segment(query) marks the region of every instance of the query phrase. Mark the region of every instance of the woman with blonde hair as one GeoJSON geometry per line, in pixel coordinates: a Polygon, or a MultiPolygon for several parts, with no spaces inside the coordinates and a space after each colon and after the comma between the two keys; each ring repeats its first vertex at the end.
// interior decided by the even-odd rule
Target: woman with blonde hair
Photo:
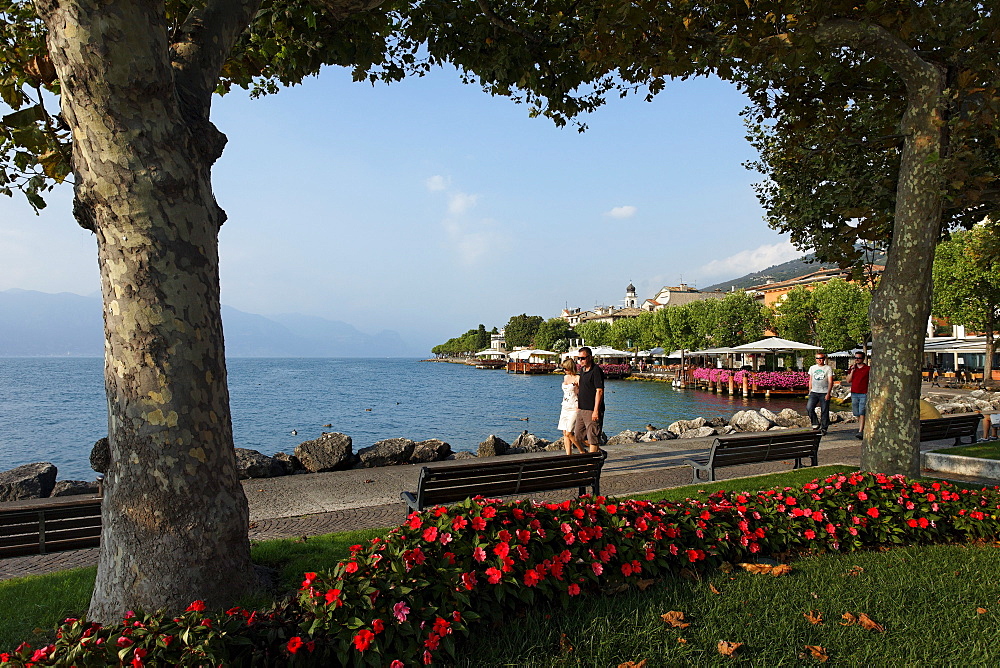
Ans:
{"type": "Polygon", "coordinates": [[[582,453],[586,453],[587,449],[578,441],[574,433],[574,429],[576,422],[578,402],[579,377],[575,361],[568,356],[561,364],[565,375],[562,385],[563,396],[558,426],[563,433],[566,454],[571,456],[573,445],[582,453]]]}

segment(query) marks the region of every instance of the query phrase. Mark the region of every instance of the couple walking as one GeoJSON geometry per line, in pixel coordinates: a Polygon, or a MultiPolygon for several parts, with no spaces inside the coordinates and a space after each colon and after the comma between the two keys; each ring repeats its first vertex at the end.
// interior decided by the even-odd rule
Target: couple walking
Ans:
{"type": "Polygon", "coordinates": [[[584,445],[585,441],[591,452],[597,452],[601,441],[604,406],[604,372],[594,361],[590,347],[581,347],[577,354],[580,369],[571,357],[567,357],[562,363],[565,375],[562,385],[563,397],[558,428],[563,431],[566,454],[571,455],[575,446],[582,454],[589,451],[584,445]]]}

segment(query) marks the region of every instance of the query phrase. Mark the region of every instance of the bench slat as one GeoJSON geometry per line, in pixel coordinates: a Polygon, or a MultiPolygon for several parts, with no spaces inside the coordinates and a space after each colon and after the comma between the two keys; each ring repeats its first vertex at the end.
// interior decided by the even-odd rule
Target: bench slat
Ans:
{"type": "Polygon", "coordinates": [[[751,436],[724,436],[717,438],[707,456],[699,456],[686,460],[685,464],[692,466],[694,482],[700,482],[699,472],[704,471],[708,474],[710,481],[715,479],[715,468],[772,461],[793,460],[797,469],[803,459],[810,459],[812,466],[816,464],[821,435],[818,430],[759,434],[751,436]]]}

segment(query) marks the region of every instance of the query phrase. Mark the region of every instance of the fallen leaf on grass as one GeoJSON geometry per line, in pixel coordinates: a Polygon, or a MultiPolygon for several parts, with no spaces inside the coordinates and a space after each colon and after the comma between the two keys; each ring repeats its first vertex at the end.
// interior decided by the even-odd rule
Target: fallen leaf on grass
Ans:
{"type": "Polygon", "coordinates": [[[977,607],[976,612],[981,615],[987,613],[987,608],[977,607]]]}
{"type": "Polygon", "coordinates": [[[819,646],[805,645],[805,649],[810,653],[807,655],[803,654],[799,656],[802,658],[812,658],[817,660],[822,663],[827,661],[829,658],[824,647],[819,646]]]}
{"type": "Polygon", "coordinates": [[[802,615],[812,624],[815,625],[819,625],[823,623],[822,613],[814,610],[810,610],[802,615]]]}
{"type": "Polygon", "coordinates": [[[636,581],[636,585],[640,591],[644,591],[655,583],[655,579],[644,579],[636,581]]]}
{"type": "Polygon", "coordinates": [[[744,645],[744,643],[738,643],[727,641],[719,641],[717,647],[719,653],[725,656],[734,656],[744,645]]]}
{"type": "Polygon", "coordinates": [[[857,576],[864,572],[864,568],[860,566],[854,566],[845,574],[848,576],[857,576]]]}
{"type": "Polygon", "coordinates": [[[662,615],[661,614],[661,619],[673,628],[686,628],[690,626],[690,623],[684,622],[684,613],[681,611],[670,611],[662,615]]]}
{"type": "Polygon", "coordinates": [[[618,668],[646,668],[646,660],[644,659],[638,662],[629,661],[619,664],[618,668]]]}
{"type": "Polygon", "coordinates": [[[739,566],[745,570],[753,574],[770,574],[776,577],[788,574],[793,570],[791,566],[787,564],[781,564],[774,566],[768,564],[750,563],[740,563],[739,566]]]}
{"type": "Polygon", "coordinates": [[[678,643],[683,644],[687,644],[688,642],[686,639],[682,638],[678,638],[677,641],[678,643]]]}
{"type": "Polygon", "coordinates": [[[884,627],[873,620],[865,613],[859,613],[858,620],[861,626],[867,630],[879,632],[884,632],[884,627]]]}
{"type": "Polygon", "coordinates": [[[680,577],[687,580],[694,582],[699,582],[701,578],[700,574],[688,568],[682,568],[679,572],[680,577]]]}
{"type": "Polygon", "coordinates": [[[710,583],[709,587],[711,592],[716,595],[720,595],[722,593],[715,585],[710,583]]]}
{"type": "Polygon", "coordinates": [[[846,620],[845,622],[841,622],[840,625],[847,626],[851,626],[857,623],[857,617],[851,613],[843,613],[842,618],[846,620]]]}
{"type": "Polygon", "coordinates": [[[734,569],[733,564],[727,561],[722,563],[719,567],[719,570],[724,573],[727,574],[731,573],[734,569]]]}
{"type": "Polygon", "coordinates": [[[574,647],[570,642],[566,634],[562,632],[559,643],[561,653],[566,654],[570,653],[574,651],[574,647]]]}

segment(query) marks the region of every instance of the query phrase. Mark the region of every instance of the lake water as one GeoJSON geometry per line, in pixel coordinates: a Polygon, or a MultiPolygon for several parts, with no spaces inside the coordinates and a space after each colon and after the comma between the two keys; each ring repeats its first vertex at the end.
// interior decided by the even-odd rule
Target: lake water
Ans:
{"type": "MultiPolygon", "coordinates": [[[[292,451],[298,443],[320,436],[323,431],[339,431],[352,437],[355,451],[383,439],[401,437],[420,440],[437,437],[450,443],[453,449],[474,451],[490,433],[511,442],[523,429],[553,441],[561,435],[557,429],[562,375],[523,376],[453,364],[401,359],[275,359],[239,358],[227,360],[235,444],[269,454],[292,451]]],[[[30,462],[47,461],[57,465],[60,479],[94,479],[88,458],[93,443],[107,433],[102,358],[0,358],[0,471],[30,462]]],[[[643,430],[648,422],[662,428],[676,420],[729,415],[750,406],[767,406],[775,412],[787,406],[802,410],[805,400],[728,397],[695,390],[676,390],[667,383],[621,380],[607,382],[605,432],[611,435],[625,429],[643,430]]]]}

